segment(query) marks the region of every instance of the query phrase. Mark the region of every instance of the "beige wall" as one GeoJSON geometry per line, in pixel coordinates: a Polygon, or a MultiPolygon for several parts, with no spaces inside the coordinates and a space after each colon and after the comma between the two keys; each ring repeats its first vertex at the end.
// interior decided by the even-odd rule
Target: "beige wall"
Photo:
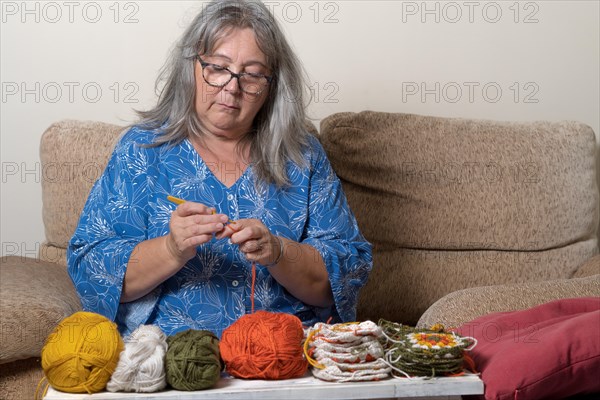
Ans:
{"type": "MultiPolygon", "coordinates": [[[[309,113],[318,121],[333,112],[371,110],[504,120],[577,120],[588,123],[598,134],[600,101],[599,70],[599,3],[595,1],[339,1],[266,1],[280,21],[305,65],[314,95],[309,113]]],[[[38,245],[43,239],[40,181],[45,176],[39,165],[38,145],[41,134],[51,122],[65,118],[98,120],[126,124],[134,118],[132,108],[148,108],[155,102],[154,79],[171,45],[203,2],[151,1],[42,2],[2,1],[1,44],[1,233],[2,255],[12,254],[34,256],[38,245]]]]}

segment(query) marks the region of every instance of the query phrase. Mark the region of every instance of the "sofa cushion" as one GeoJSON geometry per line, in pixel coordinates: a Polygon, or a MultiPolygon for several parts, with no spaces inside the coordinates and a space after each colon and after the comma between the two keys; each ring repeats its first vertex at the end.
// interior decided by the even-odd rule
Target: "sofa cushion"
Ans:
{"type": "Polygon", "coordinates": [[[417,326],[424,328],[430,327],[438,323],[450,328],[456,327],[476,318],[492,313],[513,311],[526,309],[559,299],[598,296],[600,292],[600,274],[578,278],[541,281],[491,286],[479,286],[455,291],[441,298],[426,310],[419,320],[417,326]]]}
{"type": "MultiPolygon", "coordinates": [[[[42,184],[43,206],[43,217],[46,239],[49,244],[60,249],[65,249],[75,230],[79,217],[92,186],[104,170],[110,154],[123,127],[99,122],[89,121],[64,120],[53,124],[45,131],[42,137],[40,147],[40,156],[43,174],[42,184]]],[[[64,260],[64,256],[58,252],[53,252],[52,257],[57,260],[64,260]]]]}
{"type": "Polygon", "coordinates": [[[36,389],[44,375],[39,358],[30,358],[23,360],[15,361],[10,363],[0,364],[0,392],[3,400],[12,400],[35,399],[36,389]]]}
{"type": "Polygon", "coordinates": [[[578,266],[597,252],[598,198],[595,163],[596,150],[595,135],[589,126],[575,122],[504,122],[365,111],[360,113],[341,113],[332,115],[322,120],[320,137],[334,169],[341,179],[351,207],[365,236],[374,245],[375,261],[373,276],[360,296],[370,300],[359,304],[359,319],[383,317],[411,325],[432,302],[453,290],[481,284],[496,284],[571,277],[578,266]],[[374,297],[381,297],[381,303],[397,309],[392,316],[370,306],[374,297]],[[379,295],[382,282],[395,291],[379,295]],[[457,265],[451,274],[445,271],[445,266],[451,263],[457,265]],[[543,256],[545,251],[553,251],[553,257],[543,256]],[[424,287],[427,298],[418,297],[424,287]],[[530,259],[539,259],[545,262],[531,263],[530,259]]]}
{"type": "Polygon", "coordinates": [[[470,353],[485,385],[485,399],[525,399],[565,398],[576,395],[600,392],[600,382],[598,375],[600,368],[600,297],[565,299],[543,304],[526,310],[486,315],[467,323],[457,330],[461,335],[474,337],[478,343],[470,353]]]}
{"type": "Polygon", "coordinates": [[[11,256],[0,259],[0,364],[32,357],[39,357],[44,341],[48,335],[62,319],[81,309],[80,304],[72,283],[63,265],[43,262],[37,259],[11,256]]]}
{"type": "MultiPolygon", "coordinates": [[[[591,258],[579,267],[575,272],[573,276],[575,278],[577,278],[589,276],[596,275],[600,276],[600,254],[592,258],[591,258]]],[[[600,294],[600,289],[598,293],[600,294]]]]}

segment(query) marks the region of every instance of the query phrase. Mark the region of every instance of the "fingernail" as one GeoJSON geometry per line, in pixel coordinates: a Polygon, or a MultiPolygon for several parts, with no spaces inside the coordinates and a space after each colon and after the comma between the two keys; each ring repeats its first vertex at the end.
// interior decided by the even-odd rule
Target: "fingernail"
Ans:
{"type": "Polygon", "coordinates": [[[226,215],[222,215],[220,218],[220,220],[224,223],[228,222],[229,218],[226,215]]]}

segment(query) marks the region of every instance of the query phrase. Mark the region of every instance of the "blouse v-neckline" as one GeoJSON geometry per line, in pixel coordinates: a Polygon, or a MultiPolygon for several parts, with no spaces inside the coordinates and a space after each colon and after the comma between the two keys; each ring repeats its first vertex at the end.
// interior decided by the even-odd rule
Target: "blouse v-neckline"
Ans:
{"type": "MultiPolygon", "coordinates": [[[[188,137],[184,141],[188,147],[188,150],[193,153],[193,156],[197,158],[198,163],[205,168],[208,174],[217,182],[224,190],[228,191],[236,187],[246,176],[251,168],[251,164],[247,164],[246,168],[242,172],[237,178],[235,182],[228,186],[211,170],[209,166],[199,152],[197,151],[192,142],[188,137]]],[[[217,167],[220,168],[220,166],[217,167]]]]}

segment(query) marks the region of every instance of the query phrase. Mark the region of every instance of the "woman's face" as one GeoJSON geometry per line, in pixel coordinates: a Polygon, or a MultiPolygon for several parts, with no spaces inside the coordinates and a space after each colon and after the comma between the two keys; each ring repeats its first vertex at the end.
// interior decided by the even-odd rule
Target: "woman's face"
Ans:
{"type": "MultiPolygon", "coordinates": [[[[249,131],[256,115],[264,103],[269,93],[268,86],[258,95],[247,94],[240,90],[238,79],[233,78],[222,88],[209,86],[202,76],[202,67],[198,59],[195,64],[196,95],[195,106],[198,117],[211,134],[224,139],[239,139],[249,131]]],[[[268,69],[266,57],[258,47],[253,31],[249,29],[235,29],[217,42],[211,54],[201,55],[203,61],[207,63],[216,64],[227,68],[235,73],[256,73],[270,76],[272,72],[268,69]]]]}

